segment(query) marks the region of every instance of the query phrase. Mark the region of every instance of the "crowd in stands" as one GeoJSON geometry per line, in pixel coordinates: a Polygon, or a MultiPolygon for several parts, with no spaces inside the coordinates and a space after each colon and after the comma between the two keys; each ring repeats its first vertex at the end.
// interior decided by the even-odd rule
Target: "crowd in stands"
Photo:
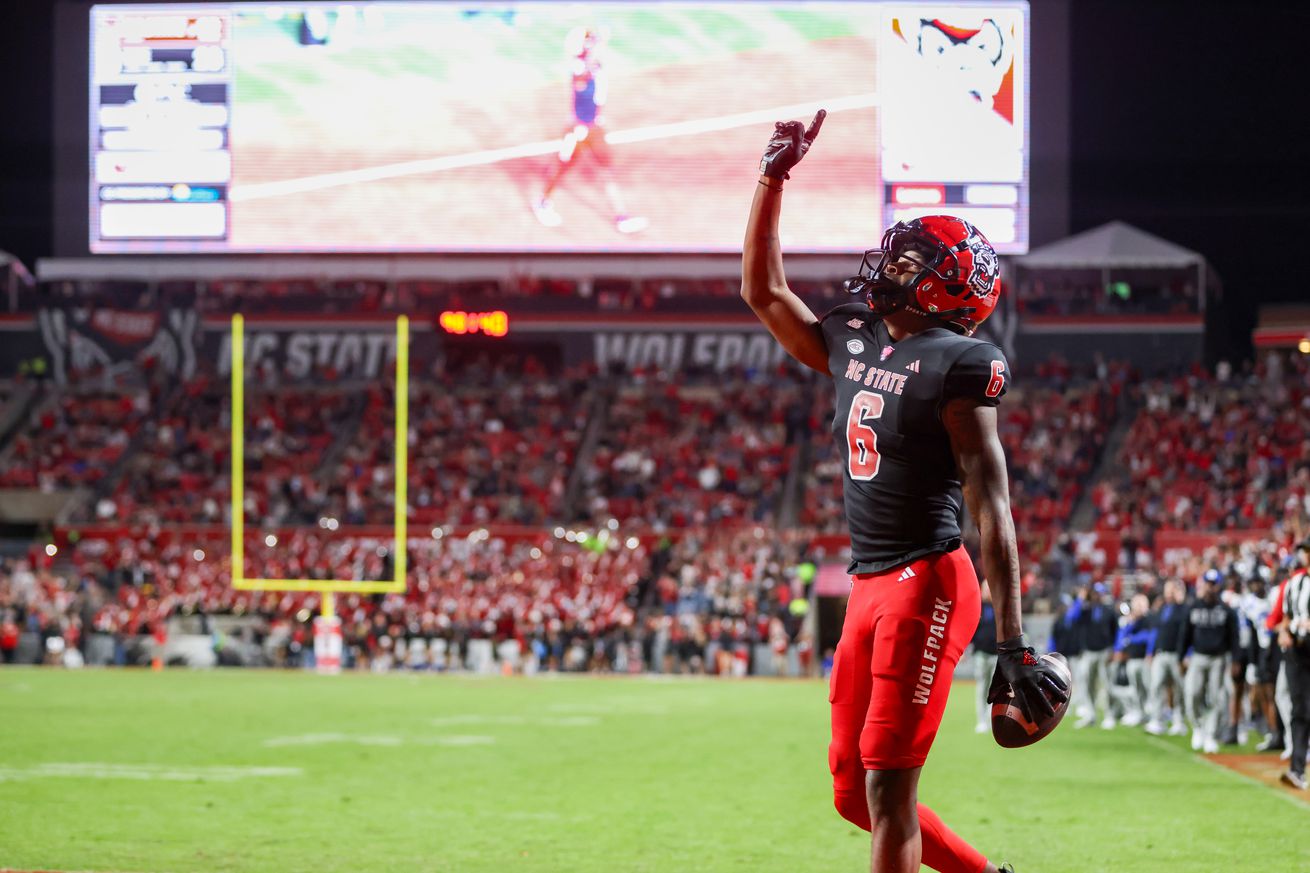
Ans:
{"type": "MultiPolygon", "coordinates": [[[[592,372],[550,373],[532,358],[506,357],[493,366],[485,357],[448,371],[440,364],[410,382],[408,505],[410,521],[420,525],[537,524],[580,517],[642,519],[658,526],[678,527],[721,519],[770,520],[776,518],[803,424],[796,413],[814,383],[789,367],[772,374],[742,372],[722,378],[632,374],[599,381],[592,372]],[[591,461],[579,471],[583,491],[579,512],[565,506],[566,490],[585,430],[595,418],[599,438],[591,461]]],[[[25,430],[0,455],[0,485],[52,489],[84,484],[103,488],[81,513],[80,521],[226,524],[229,501],[230,402],[225,379],[201,376],[167,388],[53,392],[25,430]]],[[[394,397],[390,385],[296,384],[249,389],[246,397],[244,512],[250,524],[390,524],[394,511],[394,397]]]]}
{"type": "MultiPolygon", "coordinates": [[[[499,537],[482,528],[465,535],[416,536],[408,542],[408,590],[403,594],[344,594],[338,600],[349,664],[363,668],[471,669],[476,640],[488,641],[488,652],[513,647],[515,659],[549,670],[735,671],[752,644],[765,643],[785,650],[803,640],[802,617],[808,579],[800,569],[811,549],[803,536],[750,527],[725,532],[705,528],[686,532],[677,541],[605,530],[585,543],[572,536],[499,537]]],[[[45,554],[0,560],[0,617],[5,661],[14,659],[19,631],[38,636],[38,654],[72,652],[90,632],[114,637],[116,661],[126,663],[135,657],[128,641],[161,632],[170,619],[200,618],[220,651],[228,640],[215,627],[218,616],[248,618],[242,629],[262,654],[250,662],[295,665],[307,658],[320,594],[235,590],[230,583],[230,558],[222,532],[169,534],[145,529],[90,536],[66,547],[57,560],[45,554]]],[[[384,536],[339,535],[305,528],[248,540],[244,569],[248,577],[389,579],[393,571],[390,539],[384,536]]]]}
{"type": "Polygon", "coordinates": [[[144,387],[135,387],[118,391],[96,389],[74,390],[50,398],[37,409],[25,427],[0,452],[0,487],[39,489],[46,492],[96,484],[114,468],[127,449],[131,440],[149,419],[157,399],[156,390],[144,387]]]}
{"type": "MultiPolygon", "coordinates": [[[[806,588],[797,567],[825,558],[814,538],[842,533],[841,468],[829,455],[832,400],[824,384],[794,368],[709,374],[554,372],[530,358],[505,356],[417,373],[411,383],[409,517],[413,528],[410,591],[404,596],[343,596],[341,609],[350,663],[466,667],[472,640],[515,644],[525,662],[547,669],[658,669],[733,672],[743,651],[753,671],[756,646],[776,646],[792,660],[814,646],[792,604],[806,588]],[[476,534],[508,525],[531,534],[476,534]]],[[[1126,368],[1102,363],[1090,379],[1053,359],[1013,387],[1001,407],[1000,438],[1007,453],[1029,603],[1057,604],[1071,589],[1114,577],[1116,562],[1134,571],[1195,581],[1205,566],[1156,567],[1151,538],[1164,529],[1264,532],[1310,512],[1309,372],[1303,358],[1283,356],[1250,369],[1141,381],[1126,368]],[[1109,461],[1089,504],[1099,531],[1117,533],[1130,560],[1090,563],[1066,529],[1099,460],[1109,461]],[[1137,409],[1116,457],[1101,459],[1107,436],[1126,409],[1137,409]]],[[[257,616],[254,633],[269,663],[304,658],[317,595],[233,592],[226,555],[229,401],[222,380],[118,382],[103,374],[42,393],[27,424],[0,452],[0,486],[51,490],[80,485],[96,490],[82,520],[122,524],[134,532],[118,540],[89,538],[58,553],[6,561],[0,574],[1,622],[77,649],[87,633],[138,639],[178,616],[257,616]],[[181,537],[166,532],[182,523],[204,526],[181,537]]],[[[389,527],[393,516],[394,397],[386,385],[255,380],[246,401],[247,576],[378,579],[390,575],[390,540],[351,531],[360,526],[389,527]]]]}
{"type": "Polygon", "coordinates": [[[1097,485],[1094,497],[1098,529],[1132,531],[1136,538],[1148,541],[1160,530],[1264,530],[1289,515],[1310,509],[1310,372],[1305,357],[1273,355],[1243,373],[1221,366],[1214,376],[1198,371],[1170,380],[1147,380],[1133,389],[1140,408],[1109,476],[1097,485]]]}
{"type": "Polygon", "coordinates": [[[1074,507],[1093,475],[1109,432],[1120,412],[1116,386],[1097,379],[1077,384],[1039,384],[1030,388],[1019,385],[1002,404],[998,429],[1010,473],[1011,505],[1017,531],[1021,531],[1021,558],[1026,562],[1038,560],[1048,551],[1057,536],[1066,529],[1074,507]]]}
{"type": "MultiPolygon", "coordinates": [[[[129,520],[133,523],[225,523],[228,515],[230,462],[230,402],[225,382],[201,376],[180,385],[161,402],[159,412],[140,426],[140,439],[115,488],[95,501],[94,514],[98,521],[129,520]]],[[[348,426],[355,411],[355,393],[337,386],[311,388],[286,386],[250,391],[245,395],[246,423],[244,434],[244,511],[250,524],[315,524],[327,502],[326,489],[315,476],[328,449],[348,426]]]]}
{"type": "Polygon", "coordinates": [[[816,383],[793,366],[770,371],[700,377],[659,373],[635,374],[618,385],[592,458],[583,471],[585,515],[593,519],[643,520],[659,528],[677,528],[741,520],[769,523],[776,520],[802,430],[804,406],[816,383]]]}
{"type": "MultiPolygon", "coordinates": [[[[534,358],[477,359],[459,368],[435,365],[427,377],[410,382],[408,450],[410,519],[420,525],[542,524],[564,516],[565,487],[593,407],[594,390],[589,372],[550,373],[534,358]]],[[[332,484],[320,514],[346,524],[390,524],[394,514],[394,393],[390,387],[368,386],[362,418],[353,439],[323,478],[332,484]]]]}

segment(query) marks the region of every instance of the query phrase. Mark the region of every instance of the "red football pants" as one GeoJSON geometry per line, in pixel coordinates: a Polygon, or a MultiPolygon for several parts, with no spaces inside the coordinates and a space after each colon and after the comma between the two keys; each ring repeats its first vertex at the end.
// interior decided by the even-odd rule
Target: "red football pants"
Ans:
{"type": "MultiPolygon", "coordinates": [[[[842,635],[836,651],[830,683],[832,737],[829,752],[836,808],[849,820],[866,829],[870,827],[865,788],[865,770],[908,769],[922,766],[939,728],[949,694],[954,669],[977,627],[981,607],[978,581],[968,554],[961,548],[949,553],[937,553],[882,573],[853,577],[842,635]]],[[[977,872],[986,865],[984,857],[953,834],[929,808],[919,806],[924,863],[936,870],[977,872]]]]}

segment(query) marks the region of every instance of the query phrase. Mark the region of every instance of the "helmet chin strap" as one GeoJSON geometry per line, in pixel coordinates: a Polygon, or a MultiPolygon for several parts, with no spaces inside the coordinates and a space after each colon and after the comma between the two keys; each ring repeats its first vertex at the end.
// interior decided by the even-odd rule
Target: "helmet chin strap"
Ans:
{"type": "Polygon", "coordinates": [[[871,309],[879,316],[885,316],[904,308],[908,305],[906,289],[893,283],[874,280],[864,276],[856,276],[844,281],[847,292],[853,295],[861,294],[865,296],[871,309]]]}
{"type": "MultiPolygon", "coordinates": [[[[912,289],[889,282],[876,282],[865,277],[859,276],[846,280],[844,284],[847,291],[853,295],[862,293],[866,295],[870,307],[878,316],[885,316],[902,310],[926,318],[941,322],[945,325],[954,329],[951,319],[961,316],[972,316],[977,310],[973,307],[963,307],[935,313],[926,312],[913,303],[912,289]]],[[[966,334],[973,332],[965,330],[966,334]]]]}

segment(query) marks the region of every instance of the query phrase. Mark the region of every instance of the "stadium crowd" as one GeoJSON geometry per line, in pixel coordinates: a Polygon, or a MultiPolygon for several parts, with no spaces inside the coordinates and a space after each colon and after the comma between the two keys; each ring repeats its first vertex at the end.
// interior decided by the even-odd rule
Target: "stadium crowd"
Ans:
{"type": "MultiPolygon", "coordinates": [[[[551,375],[532,357],[494,364],[482,357],[454,370],[435,365],[427,377],[411,383],[408,445],[410,518],[421,525],[541,524],[564,516],[565,487],[593,406],[593,391],[587,371],[551,375]]],[[[348,446],[322,478],[333,485],[320,515],[349,525],[390,523],[394,510],[394,391],[369,385],[361,421],[348,446]]]]}
{"type": "Polygon", "coordinates": [[[1110,473],[1095,488],[1096,527],[1103,530],[1130,530],[1148,542],[1160,530],[1264,530],[1289,514],[1305,512],[1310,505],[1310,367],[1304,356],[1271,355],[1248,373],[1221,366],[1213,376],[1198,370],[1176,378],[1147,380],[1133,388],[1139,409],[1110,473]]]}
{"type": "MultiPolygon", "coordinates": [[[[831,398],[797,370],[716,374],[552,372],[538,361],[477,359],[419,374],[411,385],[408,591],[404,594],[339,596],[346,665],[355,669],[632,671],[800,674],[822,669],[810,608],[816,566],[840,563],[840,467],[827,458],[831,398]]],[[[1072,656],[1078,678],[1077,724],[1191,733],[1197,748],[1209,751],[1256,731],[1267,749],[1286,746],[1264,615],[1289,569],[1289,545],[1310,529],[1307,367],[1302,358],[1276,358],[1252,369],[1142,380],[1121,364],[1083,375],[1055,359],[1013,389],[1001,409],[1000,436],[1009,461],[1028,608],[1055,610],[1051,644],[1072,656]],[[1186,637],[1178,622],[1200,607],[1232,610],[1234,635],[1219,642],[1186,637]],[[1153,540],[1171,530],[1208,530],[1230,538],[1200,552],[1164,551],[1153,540]],[[1080,502],[1094,519],[1093,535],[1113,534],[1122,547],[1097,555],[1067,529],[1080,502]],[[1104,455],[1116,429],[1125,435],[1104,455]]],[[[100,372],[69,390],[42,394],[29,423],[0,454],[0,484],[50,488],[91,487],[86,536],[0,563],[0,656],[72,664],[85,660],[98,639],[100,661],[134,664],[160,656],[170,632],[202,637],[218,664],[310,665],[318,594],[234,591],[226,526],[228,400],[213,380],[117,382],[100,372]]],[[[387,579],[391,574],[393,397],[387,388],[332,382],[320,389],[270,380],[247,400],[246,577],[387,579]]]]}
{"type": "Polygon", "coordinates": [[[44,492],[93,485],[103,478],[123,456],[133,438],[149,417],[158,399],[154,390],[140,387],[107,390],[91,387],[48,398],[29,420],[27,425],[0,453],[0,487],[39,489],[44,492]]]}
{"type": "Polygon", "coordinates": [[[793,367],[781,367],[772,375],[741,373],[709,377],[640,372],[619,386],[589,465],[583,469],[583,515],[592,519],[640,520],[662,529],[738,521],[771,522],[777,518],[797,445],[802,438],[801,419],[805,396],[813,387],[813,382],[793,367]]]}
{"type": "MultiPolygon", "coordinates": [[[[95,502],[94,515],[98,521],[130,520],[134,523],[226,523],[229,498],[230,407],[227,392],[206,376],[183,383],[162,402],[159,414],[144,423],[136,450],[126,462],[116,488],[95,502]]],[[[335,387],[310,389],[284,386],[247,393],[245,400],[247,423],[244,440],[245,486],[244,511],[251,524],[313,524],[320,516],[319,509],[327,503],[326,490],[317,474],[325,454],[351,422],[356,407],[356,394],[335,387]]]]}
{"type": "MultiPolygon", "coordinates": [[[[409,585],[404,594],[338,596],[348,669],[580,671],[803,675],[821,667],[808,614],[815,565],[842,557],[826,551],[808,530],[778,532],[762,526],[693,528],[676,537],[627,533],[617,523],[592,534],[495,534],[481,528],[460,536],[441,532],[410,539],[409,585]]],[[[1310,528],[1310,517],[1301,516],[1271,538],[1225,543],[1136,570],[1086,574],[1058,604],[1048,645],[1070,657],[1077,678],[1076,725],[1190,734],[1196,749],[1209,752],[1256,737],[1264,750],[1287,750],[1290,706],[1269,619],[1285,579],[1305,567],[1310,551],[1295,553],[1288,544],[1310,528]],[[1220,615],[1191,626],[1193,612],[1220,615]]],[[[39,641],[28,656],[73,667],[84,662],[92,636],[108,641],[108,663],[145,663],[158,656],[169,628],[190,620],[194,632],[206,634],[218,664],[310,665],[319,594],[233,590],[224,532],[162,528],[89,535],[59,551],[0,561],[0,660],[14,662],[24,632],[39,641]]],[[[391,540],[384,534],[339,536],[305,527],[247,542],[246,573],[279,577],[385,579],[391,574],[391,540]]],[[[996,643],[984,619],[974,647],[983,657],[996,643]]],[[[986,707],[979,708],[980,731],[987,726],[986,707]]]]}
{"type": "MultiPolygon", "coordinates": [[[[481,669],[492,655],[525,669],[693,672],[744,672],[754,644],[768,644],[780,658],[795,644],[806,654],[813,647],[802,626],[810,574],[803,571],[813,549],[799,532],[779,537],[757,526],[725,532],[706,528],[687,530],[678,539],[622,533],[616,524],[584,538],[561,531],[561,535],[493,535],[483,527],[463,536],[444,535],[441,528],[409,542],[408,588],[404,595],[343,594],[338,602],[349,665],[374,669],[481,669]]],[[[241,630],[260,652],[248,662],[294,666],[305,663],[320,595],[236,590],[230,585],[231,569],[223,531],[145,529],[81,537],[58,562],[44,552],[0,562],[0,612],[6,628],[4,658],[15,658],[19,630],[39,637],[38,653],[55,663],[82,646],[88,632],[112,636],[114,664],[145,657],[148,647],[129,647],[129,639],[161,632],[170,619],[196,618],[225,663],[242,662],[216,617],[246,618],[241,630]]],[[[247,541],[246,575],[271,578],[391,578],[391,540],[384,535],[338,535],[304,527],[247,541]]]]}

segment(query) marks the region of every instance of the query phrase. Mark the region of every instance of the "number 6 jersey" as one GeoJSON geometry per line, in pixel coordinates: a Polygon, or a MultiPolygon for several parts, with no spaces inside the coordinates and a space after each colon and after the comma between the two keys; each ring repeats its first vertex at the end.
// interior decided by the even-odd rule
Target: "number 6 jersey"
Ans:
{"type": "Polygon", "coordinates": [[[989,342],[961,335],[942,325],[893,341],[884,323],[863,303],[850,303],[834,308],[821,321],[837,402],[831,429],[845,462],[843,480],[844,506],[852,544],[851,574],[878,573],[931,553],[951,551],[961,544],[962,489],[947,432],[939,417],[946,401],[967,396],[985,405],[997,406],[1011,376],[1003,352],[989,342]]]}

